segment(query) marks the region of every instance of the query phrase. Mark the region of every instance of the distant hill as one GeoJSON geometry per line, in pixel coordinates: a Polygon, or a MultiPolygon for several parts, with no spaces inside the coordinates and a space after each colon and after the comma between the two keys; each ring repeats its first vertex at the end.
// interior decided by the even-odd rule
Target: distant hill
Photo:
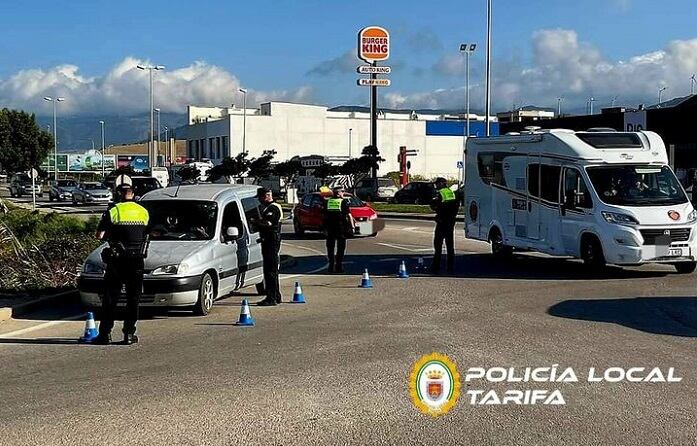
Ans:
{"type": "MultiPolygon", "coordinates": [[[[68,151],[88,149],[92,148],[91,138],[98,150],[101,146],[101,132],[99,120],[105,121],[105,146],[142,142],[148,140],[149,126],[149,115],[121,116],[117,115],[103,116],[61,116],[59,113],[57,123],[58,129],[59,151],[68,151]]],[[[186,114],[162,113],[160,120],[161,126],[166,126],[170,129],[169,133],[172,137],[172,130],[181,132],[180,128],[186,124],[186,114]]],[[[53,125],[53,116],[38,116],[37,121],[43,129],[53,125]]]]}

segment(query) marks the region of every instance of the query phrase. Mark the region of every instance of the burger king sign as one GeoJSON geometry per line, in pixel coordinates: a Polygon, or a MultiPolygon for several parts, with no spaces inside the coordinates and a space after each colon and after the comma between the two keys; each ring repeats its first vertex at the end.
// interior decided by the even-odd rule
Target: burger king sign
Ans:
{"type": "Polygon", "coordinates": [[[383,28],[375,26],[370,26],[362,29],[358,35],[358,57],[366,62],[371,63],[385,60],[389,58],[390,45],[389,44],[389,33],[383,28]]]}

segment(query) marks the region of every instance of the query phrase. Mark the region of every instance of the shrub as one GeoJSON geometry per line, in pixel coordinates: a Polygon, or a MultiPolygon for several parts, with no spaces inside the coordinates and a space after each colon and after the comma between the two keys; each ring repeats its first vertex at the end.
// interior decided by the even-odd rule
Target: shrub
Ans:
{"type": "Polygon", "coordinates": [[[0,211],[0,262],[3,266],[3,272],[0,276],[0,290],[26,290],[46,288],[57,288],[75,285],[80,266],[89,253],[100,244],[93,236],[98,220],[93,218],[85,222],[74,217],[54,213],[44,214],[17,208],[0,211]]]}

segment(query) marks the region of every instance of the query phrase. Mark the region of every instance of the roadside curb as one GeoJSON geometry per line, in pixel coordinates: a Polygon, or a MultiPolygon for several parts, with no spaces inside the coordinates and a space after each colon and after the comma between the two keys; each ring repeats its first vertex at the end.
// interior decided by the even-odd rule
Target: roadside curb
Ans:
{"type": "Polygon", "coordinates": [[[18,304],[11,307],[4,307],[0,308],[0,322],[24,315],[38,309],[52,305],[60,301],[64,303],[73,303],[79,301],[79,292],[75,289],[71,289],[54,294],[40,297],[25,303],[18,304]]]}

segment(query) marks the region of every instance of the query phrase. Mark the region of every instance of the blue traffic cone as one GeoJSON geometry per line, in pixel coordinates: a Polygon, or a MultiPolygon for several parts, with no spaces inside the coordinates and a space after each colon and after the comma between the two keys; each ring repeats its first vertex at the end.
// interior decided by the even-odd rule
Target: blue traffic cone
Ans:
{"type": "Polygon", "coordinates": [[[95,324],[94,316],[92,312],[88,312],[86,317],[85,330],[83,336],[79,338],[78,343],[91,343],[98,335],[98,331],[95,324]]]}
{"type": "Polygon", "coordinates": [[[297,304],[301,304],[306,303],[302,289],[299,282],[295,282],[295,291],[294,291],[292,303],[297,304]]]}
{"type": "Polygon", "coordinates": [[[361,282],[360,287],[363,288],[372,288],[373,286],[372,281],[369,275],[367,267],[364,271],[361,282]]]}
{"type": "Polygon", "coordinates": [[[235,323],[235,325],[240,326],[254,326],[254,320],[251,315],[249,306],[247,298],[242,300],[241,306],[241,310],[238,322],[235,323]]]}
{"type": "Polygon", "coordinates": [[[409,274],[407,272],[406,266],[404,261],[402,261],[399,268],[398,273],[398,277],[401,278],[409,278],[409,274]]]}

